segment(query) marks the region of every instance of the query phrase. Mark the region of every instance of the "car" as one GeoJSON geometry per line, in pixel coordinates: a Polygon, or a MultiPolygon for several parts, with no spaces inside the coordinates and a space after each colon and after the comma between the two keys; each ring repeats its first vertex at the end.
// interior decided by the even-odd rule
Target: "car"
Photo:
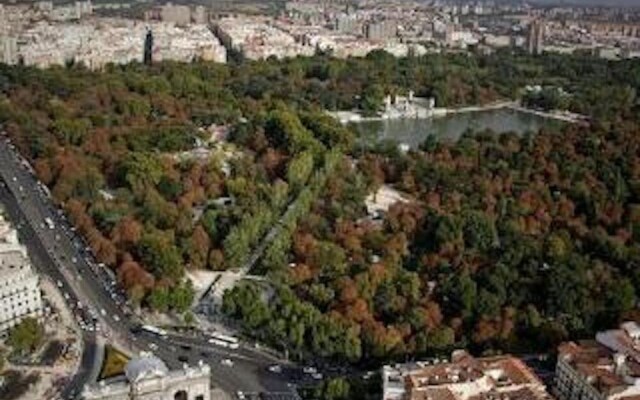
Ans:
{"type": "Polygon", "coordinates": [[[179,347],[185,351],[191,351],[192,347],[187,345],[182,345],[179,347]]]}
{"type": "Polygon", "coordinates": [[[56,283],[59,288],[62,288],[63,286],[62,282],[61,282],[59,279],[56,283]]]}
{"type": "Polygon", "coordinates": [[[231,367],[235,364],[234,363],[231,359],[226,358],[221,360],[221,364],[225,366],[231,367]]]}
{"type": "Polygon", "coordinates": [[[188,357],[184,355],[180,355],[179,357],[178,355],[178,361],[179,361],[183,363],[187,363],[188,361],[188,357]]]}
{"type": "Polygon", "coordinates": [[[317,373],[317,369],[316,368],[311,366],[308,366],[303,368],[303,372],[306,374],[313,374],[317,373]]]}
{"type": "Polygon", "coordinates": [[[71,261],[73,262],[71,263],[75,263],[73,264],[77,263],[77,258],[76,257],[72,257],[71,261]]]}
{"type": "Polygon", "coordinates": [[[118,315],[114,315],[113,317],[114,321],[118,322],[120,321],[120,317],[118,315]]]}
{"type": "Polygon", "coordinates": [[[238,391],[236,394],[238,399],[243,400],[245,399],[245,396],[243,392],[242,391],[238,391]]]}
{"type": "Polygon", "coordinates": [[[209,352],[203,351],[201,352],[200,353],[201,357],[206,358],[210,358],[211,356],[211,354],[209,352]]]}
{"type": "Polygon", "coordinates": [[[101,309],[100,312],[102,316],[106,316],[107,314],[105,309],[101,309]]]}
{"type": "Polygon", "coordinates": [[[320,373],[316,373],[312,374],[312,377],[317,380],[319,380],[323,379],[323,375],[320,373]]]}
{"type": "Polygon", "coordinates": [[[367,371],[362,377],[364,380],[368,380],[375,375],[375,372],[371,371],[367,371]]]}
{"type": "Polygon", "coordinates": [[[70,295],[68,293],[64,293],[63,296],[66,300],[69,300],[70,299],[70,295]]]}
{"type": "Polygon", "coordinates": [[[271,372],[276,373],[280,373],[282,372],[282,368],[281,366],[276,364],[277,365],[272,365],[268,367],[268,370],[271,372]]]}
{"type": "Polygon", "coordinates": [[[149,346],[150,349],[155,351],[156,349],[157,351],[158,347],[155,343],[150,343],[149,346]]]}

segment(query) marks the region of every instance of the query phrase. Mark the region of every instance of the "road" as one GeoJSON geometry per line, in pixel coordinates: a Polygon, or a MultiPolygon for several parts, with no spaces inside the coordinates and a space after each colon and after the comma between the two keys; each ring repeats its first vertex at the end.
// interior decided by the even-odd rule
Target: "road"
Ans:
{"type": "Polygon", "coordinates": [[[56,282],[83,330],[84,351],[79,369],[63,392],[63,398],[73,399],[90,380],[91,372],[95,369],[97,342],[99,336],[132,352],[143,350],[152,352],[165,361],[170,368],[179,368],[185,363],[194,364],[202,360],[211,366],[213,384],[230,394],[243,393],[262,393],[263,397],[286,398],[297,398],[291,384],[305,380],[300,374],[274,373],[268,371],[268,366],[275,362],[270,358],[246,345],[234,351],[210,345],[205,336],[187,337],[172,335],[164,337],[135,330],[142,322],[131,312],[122,294],[116,288],[112,276],[95,259],[85,242],[75,231],[48,195],[48,191],[35,177],[27,162],[20,157],[6,138],[0,138],[0,176],[3,182],[0,186],[0,200],[19,230],[22,242],[26,245],[37,269],[56,282]],[[224,359],[233,360],[233,366],[226,366],[220,362],[224,359]]]}

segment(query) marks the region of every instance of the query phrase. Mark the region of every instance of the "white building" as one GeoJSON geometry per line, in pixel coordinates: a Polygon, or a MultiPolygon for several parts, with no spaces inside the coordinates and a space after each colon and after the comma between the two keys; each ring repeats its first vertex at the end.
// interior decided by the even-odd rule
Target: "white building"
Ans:
{"type": "Polygon", "coordinates": [[[137,358],[132,360],[125,366],[125,377],[110,382],[102,381],[97,384],[85,386],[81,397],[86,400],[128,400],[132,399],[141,400],[212,400],[210,389],[210,367],[202,362],[196,367],[185,367],[180,370],[170,371],[164,362],[152,355],[144,354],[137,358]]]}
{"type": "Polygon", "coordinates": [[[17,233],[0,215],[0,333],[5,332],[17,324],[25,317],[41,317],[43,308],[41,294],[38,284],[38,277],[33,270],[25,248],[18,242],[17,233]]]}
{"type": "Polygon", "coordinates": [[[627,322],[620,325],[620,329],[604,331],[597,334],[595,341],[566,342],[560,345],[558,352],[558,359],[556,368],[555,389],[557,398],[561,400],[635,400],[640,398],[640,326],[635,322],[627,322]]]}

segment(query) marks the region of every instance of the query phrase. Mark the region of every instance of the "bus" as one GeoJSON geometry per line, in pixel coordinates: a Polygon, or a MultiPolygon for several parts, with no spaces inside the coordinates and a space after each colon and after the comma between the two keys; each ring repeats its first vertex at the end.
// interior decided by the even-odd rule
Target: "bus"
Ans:
{"type": "Polygon", "coordinates": [[[239,348],[239,344],[237,343],[233,343],[223,340],[212,338],[207,341],[211,344],[218,346],[235,350],[239,348]]]}
{"type": "Polygon", "coordinates": [[[217,345],[222,347],[226,347],[232,349],[239,349],[239,340],[232,336],[215,332],[210,335],[211,337],[209,343],[217,345]]]}
{"type": "Polygon", "coordinates": [[[150,325],[144,325],[140,327],[142,328],[141,329],[145,331],[156,335],[162,337],[166,337],[168,333],[164,330],[150,325]]]}

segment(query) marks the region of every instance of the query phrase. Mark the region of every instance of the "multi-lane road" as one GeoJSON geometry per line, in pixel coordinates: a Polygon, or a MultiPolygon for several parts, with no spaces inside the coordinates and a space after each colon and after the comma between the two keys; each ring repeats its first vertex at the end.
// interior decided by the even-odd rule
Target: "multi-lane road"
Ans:
{"type": "Polygon", "coordinates": [[[6,138],[0,136],[0,200],[11,218],[17,226],[22,240],[27,247],[38,271],[51,279],[60,289],[83,330],[83,355],[77,372],[61,394],[63,398],[76,398],[84,384],[89,383],[95,373],[97,359],[97,342],[99,338],[116,343],[133,351],[151,351],[163,360],[171,368],[179,368],[185,363],[194,364],[202,360],[211,366],[213,384],[228,393],[237,396],[241,393],[246,397],[260,393],[263,398],[296,399],[295,384],[310,379],[294,367],[286,367],[280,373],[271,372],[268,367],[276,362],[273,358],[245,345],[236,350],[230,350],[209,344],[206,335],[183,336],[170,334],[163,337],[135,329],[141,322],[136,315],[132,314],[104,266],[98,264],[83,240],[68,222],[65,216],[53,203],[46,188],[37,180],[28,164],[17,152],[6,138]]]}

